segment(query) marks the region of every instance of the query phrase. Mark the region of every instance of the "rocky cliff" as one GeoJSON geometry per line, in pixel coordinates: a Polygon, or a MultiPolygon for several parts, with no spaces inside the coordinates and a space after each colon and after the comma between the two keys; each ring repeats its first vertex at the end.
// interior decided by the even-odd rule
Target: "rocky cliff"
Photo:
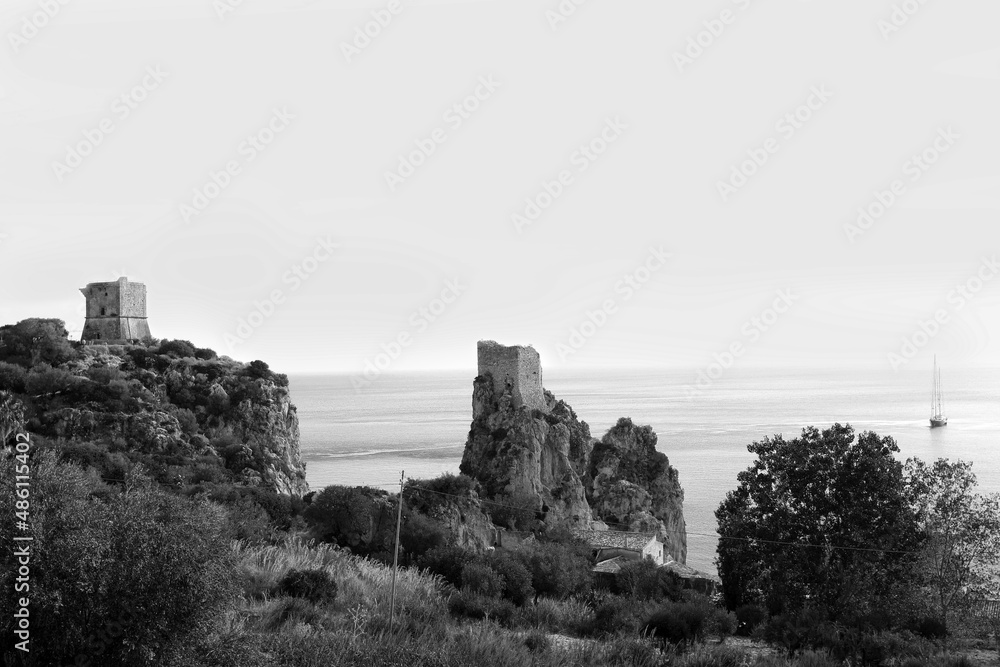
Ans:
{"type": "Polygon", "coordinates": [[[460,469],[482,485],[484,497],[519,510],[491,510],[496,520],[496,511],[506,511],[508,520],[523,527],[532,520],[575,528],[605,528],[658,533],[668,555],[683,564],[686,557],[686,537],[683,513],[683,493],[676,470],[670,466],[666,456],[656,451],[656,435],[649,426],[638,427],[624,418],[599,441],[592,437],[587,423],[580,420],[570,406],[545,390],[545,409],[516,407],[512,387],[503,388],[487,373],[476,378],[473,384],[473,418],[460,469]]]}
{"type": "Polygon", "coordinates": [[[63,449],[68,456],[102,469],[106,477],[121,477],[115,470],[129,461],[143,464],[159,481],[177,486],[205,484],[236,484],[299,497],[309,492],[299,448],[299,427],[295,408],[290,401],[287,378],[273,372],[261,360],[244,364],[181,341],[166,341],[150,346],[71,345],[62,337],[66,334],[58,320],[29,320],[0,329],[0,392],[8,392],[23,408],[23,427],[43,441],[63,449]],[[47,345],[39,354],[29,355],[19,344],[22,337],[27,341],[43,338],[47,345]]]}

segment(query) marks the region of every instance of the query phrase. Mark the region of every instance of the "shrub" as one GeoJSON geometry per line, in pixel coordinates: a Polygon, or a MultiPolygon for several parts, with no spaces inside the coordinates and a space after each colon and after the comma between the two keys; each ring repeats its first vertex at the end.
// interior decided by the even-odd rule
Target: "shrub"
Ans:
{"type": "Polygon", "coordinates": [[[685,645],[702,639],[709,614],[709,606],[700,604],[688,602],[686,603],[669,603],[663,606],[649,617],[644,626],[644,631],[650,633],[666,642],[685,645]]]}
{"type": "Polygon", "coordinates": [[[612,595],[607,597],[597,604],[595,610],[594,631],[599,634],[616,634],[621,632],[638,633],[646,621],[656,608],[654,604],[648,602],[642,603],[632,599],[612,595]]]}
{"type": "Polygon", "coordinates": [[[179,358],[191,358],[195,357],[196,348],[190,341],[182,340],[166,340],[161,342],[157,350],[158,354],[179,358]]]}
{"type": "Polygon", "coordinates": [[[504,589],[504,581],[492,568],[480,562],[470,562],[463,567],[461,576],[462,584],[462,590],[488,597],[500,597],[504,589]]]}
{"type": "Polygon", "coordinates": [[[524,604],[533,594],[531,573],[512,555],[508,551],[498,550],[487,553],[481,557],[481,562],[488,566],[498,574],[503,582],[502,596],[519,606],[524,604]]]}
{"type": "Polygon", "coordinates": [[[448,583],[457,588],[462,588],[462,572],[465,565],[476,559],[476,554],[471,550],[457,546],[442,546],[430,550],[418,559],[418,566],[440,576],[448,583]]]}
{"type": "Polygon", "coordinates": [[[681,599],[682,593],[682,586],[680,578],[672,572],[664,568],[659,567],[650,559],[643,559],[626,563],[615,576],[612,588],[613,592],[620,595],[627,595],[643,600],[651,600],[655,601],[668,600],[676,601],[681,599]]]}
{"type": "Polygon", "coordinates": [[[595,619],[593,610],[586,604],[573,598],[559,600],[548,598],[541,598],[534,605],[529,604],[517,610],[517,623],[518,627],[535,628],[577,636],[589,634],[593,631],[595,619]]]}
{"type": "MultiPolygon", "coordinates": [[[[225,515],[220,509],[160,492],[134,470],[128,473],[124,489],[103,494],[107,501],[92,493],[104,487],[76,465],[56,462],[54,453],[42,451],[33,459],[31,526],[35,535],[45,535],[47,539],[33,543],[31,602],[32,656],[41,664],[62,664],[74,660],[78,653],[89,652],[94,664],[111,665],[158,663],[178,647],[200,640],[235,597],[231,552],[225,537],[225,515]],[[113,626],[117,634],[108,637],[113,626]]],[[[13,461],[0,459],[0,511],[13,515],[13,461]]],[[[16,567],[6,561],[0,569],[0,586],[11,591],[16,567]]],[[[0,617],[0,630],[10,637],[12,616],[0,617]]],[[[11,544],[10,523],[0,524],[0,539],[11,544]]]]}
{"type": "Polygon", "coordinates": [[[943,621],[937,618],[931,617],[924,617],[913,624],[913,630],[920,636],[927,639],[936,640],[944,639],[948,634],[947,627],[943,621]]]}
{"type": "Polygon", "coordinates": [[[543,653],[549,649],[551,645],[551,641],[547,635],[543,632],[535,630],[531,632],[525,637],[524,642],[525,646],[533,653],[543,653]]]}
{"type": "Polygon", "coordinates": [[[303,598],[315,604],[321,604],[332,602],[336,597],[338,588],[336,582],[324,569],[292,569],[279,581],[279,589],[283,594],[293,597],[303,598]]]}
{"type": "Polygon", "coordinates": [[[256,379],[270,379],[273,377],[273,373],[271,372],[267,363],[260,360],[252,360],[247,367],[246,372],[249,377],[256,379]]]}
{"type": "Polygon", "coordinates": [[[479,620],[487,618],[505,626],[511,626],[515,613],[515,606],[508,600],[482,596],[470,591],[463,591],[452,596],[449,601],[449,609],[453,615],[479,620]]]}
{"type": "Polygon", "coordinates": [[[22,366],[0,361],[0,390],[8,390],[14,393],[20,394],[25,392],[25,385],[27,377],[27,372],[22,366]]]}
{"type": "Polygon", "coordinates": [[[589,547],[570,543],[548,542],[527,542],[518,546],[512,553],[531,572],[531,584],[536,594],[563,598],[573,595],[585,595],[590,591],[592,579],[589,547]]]}
{"type": "Polygon", "coordinates": [[[735,613],[737,621],[736,634],[740,636],[750,636],[758,626],[765,622],[768,618],[767,612],[762,608],[756,605],[744,605],[736,609],[735,613]]]}
{"type": "Polygon", "coordinates": [[[448,542],[449,536],[448,529],[439,522],[419,513],[413,513],[404,517],[400,535],[400,545],[403,551],[403,562],[407,564],[415,562],[419,557],[432,549],[443,546],[448,542]]]}

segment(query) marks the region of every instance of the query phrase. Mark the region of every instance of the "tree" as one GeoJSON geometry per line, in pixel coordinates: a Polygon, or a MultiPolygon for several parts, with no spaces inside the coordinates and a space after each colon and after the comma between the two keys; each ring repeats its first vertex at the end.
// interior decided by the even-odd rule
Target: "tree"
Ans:
{"type": "Polygon", "coordinates": [[[32,367],[42,362],[55,366],[75,358],[76,354],[68,340],[68,335],[64,321],[56,319],[30,318],[14,324],[0,327],[0,360],[8,360],[26,367],[32,367]]]}
{"type": "MultiPolygon", "coordinates": [[[[225,511],[213,505],[192,502],[158,491],[150,480],[134,470],[127,474],[124,488],[109,488],[94,475],[73,464],[59,463],[53,451],[41,451],[32,456],[28,465],[11,458],[0,458],[0,512],[13,517],[17,466],[30,467],[31,483],[29,530],[15,534],[31,534],[29,588],[16,593],[15,582],[20,567],[13,540],[14,522],[0,522],[0,538],[6,546],[0,568],[0,586],[8,610],[11,595],[30,596],[31,664],[71,664],[110,665],[166,664],[168,656],[203,637],[235,597],[234,564],[225,532],[225,511]]],[[[15,620],[10,613],[0,617],[0,632],[11,638],[15,620]]]]}
{"type": "Polygon", "coordinates": [[[869,614],[904,590],[923,540],[907,489],[902,465],[892,456],[899,451],[893,439],[865,431],[856,440],[852,426],[838,424],[821,432],[814,427],[804,428],[800,437],[786,442],[779,434],[747,446],[758,459],[738,476],[739,486],[729,493],[716,512],[720,536],[717,561],[728,608],[733,609],[748,604],[764,604],[772,614],[803,609],[807,603],[841,619],[869,614]]]}
{"type": "Polygon", "coordinates": [[[951,464],[947,459],[939,459],[931,466],[918,459],[909,459],[905,466],[921,525],[929,537],[923,552],[922,574],[939,618],[948,626],[958,605],[965,599],[987,598],[996,596],[1000,588],[1000,494],[980,495],[974,492],[977,482],[971,463],[960,461],[951,464]]]}
{"type": "Polygon", "coordinates": [[[331,542],[350,549],[358,555],[387,557],[390,561],[394,543],[396,515],[396,502],[387,492],[367,487],[348,487],[332,485],[325,488],[317,494],[303,515],[312,526],[315,536],[322,541],[331,542]]]}

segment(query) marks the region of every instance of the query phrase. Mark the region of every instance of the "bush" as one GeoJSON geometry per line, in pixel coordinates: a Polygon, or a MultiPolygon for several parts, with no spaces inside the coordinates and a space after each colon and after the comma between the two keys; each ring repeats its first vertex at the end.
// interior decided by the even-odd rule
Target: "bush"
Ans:
{"type": "Polygon", "coordinates": [[[535,630],[537,631],[530,632],[525,638],[524,641],[525,646],[533,653],[544,653],[551,647],[551,641],[547,635],[543,632],[535,630]]]}
{"type": "Polygon", "coordinates": [[[418,566],[440,576],[447,582],[456,588],[462,588],[462,571],[466,565],[476,559],[476,554],[471,550],[457,546],[442,546],[430,550],[418,559],[418,566]]]}
{"type": "Polygon", "coordinates": [[[667,569],[659,567],[650,559],[643,559],[626,563],[615,576],[611,591],[617,594],[630,596],[642,600],[660,601],[665,600],[678,601],[682,596],[682,586],[681,579],[675,574],[667,569]]]}
{"type": "Polygon", "coordinates": [[[0,361],[0,390],[8,390],[16,394],[21,394],[25,392],[27,372],[24,368],[18,365],[0,361]]]}
{"type": "Polygon", "coordinates": [[[260,360],[252,360],[247,367],[246,372],[249,377],[256,379],[272,379],[273,373],[271,372],[267,363],[260,360]]]}
{"type": "Polygon", "coordinates": [[[632,599],[612,595],[607,597],[598,603],[595,609],[594,631],[598,634],[616,634],[624,632],[632,634],[638,633],[650,616],[656,609],[655,605],[648,602],[642,603],[632,599]]]}
{"type": "Polygon", "coordinates": [[[499,575],[503,582],[502,596],[519,606],[523,605],[533,594],[531,573],[515,558],[508,551],[498,550],[487,553],[481,557],[481,562],[489,567],[499,575]]]}
{"type": "Polygon", "coordinates": [[[672,644],[686,645],[702,639],[709,614],[709,607],[705,604],[689,603],[668,603],[652,614],[645,624],[643,631],[672,644]]]}
{"type": "Polygon", "coordinates": [[[195,358],[196,348],[190,341],[182,340],[166,340],[161,342],[157,350],[158,354],[170,356],[178,358],[195,358]]]}
{"type": "Polygon", "coordinates": [[[400,535],[400,545],[403,552],[402,559],[404,564],[410,564],[417,561],[419,557],[432,549],[443,546],[448,542],[449,534],[448,529],[439,522],[419,513],[413,513],[404,517],[400,535]]]}
{"type": "MultiPolygon", "coordinates": [[[[225,534],[225,513],[206,503],[195,503],[158,491],[149,480],[131,471],[123,490],[109,490],[76,465],[57,462],[54,453],[43,451],[34,456],[32,468],[32,533],[47,537],[33,544],[31,595],[32,657],[40,664],[66,664],[81,654],[90,654],[93,664],[112,665],[163,663],[171,652],[203,638],[235,597],[232,555],[225,534]]],[[[13,460],[0,460],[0,511],[13,515],[13,460]]],[[[0,587],[13,591],[13,550],[9,550],[0,571],[0,587]]],[[[12,637],[12,615],[0,617],[0,631],[12,637]]],[[[0,539],[11,545],[11,522],[0,524],[0,539]]]]}
{"type": "Polygon", "coordinates": [[[532,605],[526,605],[518,610],[517,614],[516,623],[519,627],[544,629],[550,632],[560,633],[576,636],[582,636],[593,632],[595,621],[594,612],[588,605],[574,598],[560,600],[548,598],[542,598],[532,605]]]}
{"type": "Polygon", "coordinates": [[[740,636],[749,636],[753,634],[754,630],[768,619],[767,612],[762,608],[756,605],[744,605],[736,609],[735,613],[737,621],[736,634],[740,636]]]}
{"type": "Polygon", "coordinates": [[[279,590],[284,594],[292,597],[303,598],[315,604],[322,604],[334,601],[338,590],[336,581],[324,569],[292,569],[279,581],[279,590]]]}
{"type": "Polygon", "coordinates": [[[569,543],[549,542],[525,542],[511,552],[531,573],[531,584],[536,594],[562,598],[574,595],[586,595],[590,590],[592,582],[590,551],[588,546],[569,543]]]}
{"type": "Polygon", "coordinates": [[[504,589],[504,581],[492,568],[480,562],[470,562],[463,567],[461,575],[462,585],[462,590],[488,597],[500,597],[504,589]]]}
{"type": "Polygon", "coordinates": [[[926,639],[935,640],[942,640],[949,634],[947,627],[943,621],[937,618],[931,617],[925,617],[914,623],[912,629],[920,636],[926,639]]]}
{"type": "Polygon", "coordinates": [[[485,597],[469,591],[463,591],[452,596],[449,601],[449,609],[453,615],[478,620],[487,618],[507,627],[511,626],[515,613],[515,606],[510,601],[493,597],[485,597]]]}

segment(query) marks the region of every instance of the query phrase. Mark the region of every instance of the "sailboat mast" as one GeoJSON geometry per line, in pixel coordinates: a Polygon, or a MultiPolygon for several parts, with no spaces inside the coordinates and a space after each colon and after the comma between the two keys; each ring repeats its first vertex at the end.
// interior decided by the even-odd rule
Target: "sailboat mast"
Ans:
{"type": "Polygon", "coordinates": [[[937,389],[937,377],[936,354],[934,357],[934,364],[932,378],[932,397],[931,402],[932,416],[936,416],[935,408],[937,389]]]}

